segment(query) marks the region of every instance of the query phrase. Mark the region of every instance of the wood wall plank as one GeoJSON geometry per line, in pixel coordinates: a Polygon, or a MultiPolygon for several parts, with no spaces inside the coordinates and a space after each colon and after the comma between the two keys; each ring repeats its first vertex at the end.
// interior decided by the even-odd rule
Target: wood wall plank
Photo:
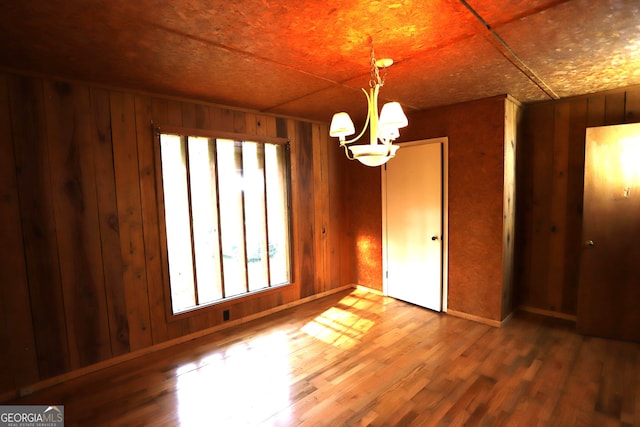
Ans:
{"type": "Polygon", "coordinates": [[[211,129],[210,118],[210,107],[197,104],[195,114],[195,127],[201,129],[211,129]]]}
{"type": "Polygon", "coordinates": [[[211,125],[213,129],[227,132],[233,132],[236,127],[236,118],[233,111],[228,109],[216,108],[215,107],[210,109],[210,117],[211,125]]]}
{"type": "Polygon", "coordinates": [[[5,343],[6,348],[12,347],[15,351],[0,351],[0,391],[34,382],[38,379],[38,367],[29,293],[23,238],[13,142],[11,131],[9,100],[6,77],[0,74],[0,252],[0,342],[5,343]]]}
{"type": "Polygon", "coordinates": [[[293,242],[298,246],[295,252],[297,256],[294,260],[298,267],[299,275],[296,279],[300,287],[300,298],[314,295],[316,263],[316,248],[314,243],[315,231],[313,162],[312,125],[308,124],[295,123],[294,138],[296,142],[296,150],[292,154],[292,161],[295,165],[294,176],[295,182],[292,182],[294,202],[293,218],[297,226],[297,239],[293,242]]]}
{"type": "Polygon", "coordinates": [[[55,82],[45,82],[44,86],[47,134],[49,143],[49,163],[51,170],[53,197],[63,294],[64,299],[71,369],[82,367],[111,357],[111,349],[104,283],[95,180],[93,153],[91,141],[93,134],[89,91],[87,87],[55,82]]]}
{"type": "Polygon", "coordinates": [[[182,115],[182,126],[189,128],[197,128],[196,121],[196,105],[191,103],[181,103],[182,115]]]}
{"type": "Polygon", "coordinates": [[[262,116],[264,115],[257,114],[255,117],[255,122],[256,126],[255,131],[256,135],[261,136],[268,136],[269,134],[269,118],[266,116],[262,116]]]}
{"type": "Polygon", "coordinates": [[[173,126],[183,126],[183,121],[182,104],[178,102],[174,101],[167,101],[167,119],[166,124],[173,126]]]}
{"type": "Polygon", "coordinates": [[[139,181],[138,158],[136,136],[134,96],[111,91],[110,98],[115,176],[121,246],[124,270],[124,287],[129,327],[129,340],[131,351],[150,346],[152,342],[144,246],[144,242],[139,181]]]}
{"type": "Polygon", "coordinates": [[[112,356],[121,355],[130,352],[128,323],[124,287],[124,268],[120,245],[119,224],[115,182],[111,128],[111,119],[109,91],[101,89],[91,89],[91,103],[94,125],[94,136],[91,140],[93,146],[99,221],[106,301],[109,319],[109,328],[112,356]]]}
{"type": "Polygon", "coordinates": [[[605,123],[605,97],[599,94],[595,94],[587,97],[587,127],[600,126],[605,123]]]}
{"type": "Polygon", "coordinates": [[[260,120],[260,130],[259,135],[270,137],[277,137],[277,131],[276,118],[272,116],[263,116],[260,120]]]}
{"type": "Polygon", "coordinates": [[[288,138],[287,127],[287,126],[288,121],[283,118],[279,117],[277,118],[276,119],[276,137],[281,138],[288,138]]]}
{"type": "MultiPolygon", "coordinates": [[[[549,243],[548,239],[551,228],[550,218],[551,206],[551,201],[548,197],[552,191],[553,178],[549,173],[541,176],[532,175],[532,191],[531,230],[533,234],[530,236],[531,258],[528,285],[524,290],[527,300],[540,304],[547,300],[543,292],[544,284],[548,282],[549,271],[545,266],[548,261],[549,243]]],[[[534,170],[552,170],[553,164],[553,133],[554,113],[553,108],[546,105],[534,105],[530,111],[531,123],[527,123],[527,135],[534,143],[533,157],[530,162],[534,170]],[[544,127],[531,124],[541,122],[548,124],[544,127]]]]}
{"type": "Polygon", "coordinates": [[[242,116],[236,112],[234,119],[236,123],[234,130],[234,132],[252,134],[262,137],[277,137],[286,138],[287,136],[286,126],[283,121],[271,116],[264,115],[253,113],[241,113],[242,116]]]}
{"type": "Polygon", "coordinates": [[[178,319],[174,319],[167,324],[167,331],[169,339],[173,339],[190,334],[195,331],[192,329],[193,318],[190,316],[178,319]]]}
{"type": "MultiPolygon", "coordinates": [[[[166,323],[164,283],[163,272],[161,261],[160,231],[158,213],[156,179],[156,166],[155,150],[157,146],[157,137],[151,125],[153,121],[151,98],[138,96],[135,101],[138,160],[141,207],[145,254],[145,260],[149,306],[153,343],[160,343],[168,339],[166,323]]],[[[195,123],[195,105],[193,110],[195,123]]]]}
{"type": "Polygon", "coordinates": [[[153,125],[156,129],[160,128],[165,125],[169,124],[168,113],[168,101],[164,99],[154,97],[152,100],[152,107],[153,125]]]}
{"type": "MultiPolygon", "coordinates": [[[[329,220],[328,216],[329,208],[329,199],[327,180],[327,161],[321,162],[313,161],[313,185],[315,197],[313,199],[315,205],[313,210],[314,214],[314,228],[315,236],[314,240],[316,244],[314,250],[316,254],[324,254],[328,252],[327,229],[329,226],[329,220]]],[[[328,287],[328,269],[330,268],[327,257],[319,257],[316,262],[316,270],[314,276],[314,293],[325,292],[328,287]]],[[[313,125],[311,130],[312,134],[312,150],[314,159],[326,158],[326,144],[322,144],[320,134],[321,128],[317,125],[313,125]]]]}
{"type": "Polygon", "coordinates": [[[343,234],[340,228],[344,218],[345,206],[345,190],[343,170],[340,166],[340,161],[344,155],[335,143],[334,138],[330,142],[328,131],[326,126],[320,128],[319,137],[319,143],[323,148],[327,164],[327,177],[325,184],[327,187],[327,196],[329,200],[327,236],[327,253],[326,251],[328,270],[328,286],[331,290],[350,282],[347,278],[349,276],[343,272],[345,264],[350,262],[341,256],[342,248],[343,234]]]}
{"type": "Polygon", "coordinates": [[[239,111],[233,111],[232,118],[233,116],[233,132],[238,133],[247,133],[247,124],[246,113],[239,111]]]}
{"type": "Polygon", "coordinates": [[[59,263],[59,257],[56,236],[56,228],[50,174],[48,147],[46,137],[42,81],[27,77],[9,76],[8,81],[13,139],[22,222],[25,254],[33,319],[33,330],[36,342],[40,378],[46,378],[69,371],[70,367],[69,354],[59,263]]]}
{"type": "Polygon", "coordinates": [[[549,249],[546,255],[549,259],[545,262],[549,265],[548,271],[547,282],[550,291],[548,295],[548,309],[557,310],[562,307],[563,285],[565,278],[564,259],[566,243],[566,228],[567,220],[566,213],[568,156],[569,146],[564,142],[568,140],[569,131],[570,103],[558,103],[554,111],[552,144],[553,142],[553,158],[551,184],[549,221],[550,227],[548,236],[549,242],[549,249]]]}
{"type": "Polygon", "coordinates": [[[258,119],[256,114],[254,113],[247,113],[245,116],[245,128],[248,134],[258,134],[258,119]]]}
{"type": "MultiPolygon", "coordinates": [[[[300,205],[299,190],[298,176],[299,176],[297,159],[298,155],[298,144],[291,144],[289,153],[290,157],[290,188],[291,192],[290,199],[291,200],[290,213],[292,220],[291,229],[292,235],[290,251],[291,261],[290,265],[291,269],[290,273],[292,281],[295,287],[296,298],[300,298],[300,288],[301,266],[299,261],[300,247],[298,243],[300,239],[300,223],[298,220],[298,213],[300,205]]],[[[287,136],[292,140],[296,141],[296,123],[292,120],[287,120],[286,129],[287,127],[287,136]]]]}
{"type": "Polygon", "coordinates": [[[523,117],[518,132],[518,140],[516,156],[516,222],[515,261],[514,281],[516,285],[514,289],[514,305],[525,299],[530,287],[530,280],[525,281],[521,278],[531,278],[532,262],[531,257],[527,255],[534,234],[532,217],[533,207],[533,169],[531,163],[534,150],[532,139],[528,135],[530,126],[526,122],[526,115],[523,110],[523,117]]]}
{"type": "MultiPolygon", "coordinates": [[[[160,245],[160,257],[163,280],[163,286],[165,298],[164,304],[165,308],[166,318],[169,319],[172,312],[170,293],[168,259],[167,247],[165,221],[164,194],[162,190],[162,179],[161,174],[156,174],[155,189],[156,187],[156,201],[158,220],[158,237],[160,245]]],[[[151,105],[154,124],[156,126],[169,122],[168,117],[169,113],[167,101],[158,98],[154,98],[151,105]]],[[[161,168],[160,152],[155,145],[154,154],[155,165],[161,168]]],[[[207,109],[205,113],[208,117],[210,111],[207,109]]],[[[156,139],[153,144],[159,144],[156,139]]]]}
{"type": "Polygon", "coordinates": [[[609,94],[605,96],[605,120],[604,125],[620,124],[625,122],[625,91],[621,92],[616,92],[609,94]]]}

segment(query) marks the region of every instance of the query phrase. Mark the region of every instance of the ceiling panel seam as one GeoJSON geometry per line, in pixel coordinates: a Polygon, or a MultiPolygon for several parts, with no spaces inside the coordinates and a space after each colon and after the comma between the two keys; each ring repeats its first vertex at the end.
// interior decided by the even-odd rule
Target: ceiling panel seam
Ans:
{"type": "Polygon", "coordinates": [[[506,59],[520,71],[544,93],[551,99],[560,99],[559,95],[541,78],[537,74],[532,68],[527,65],[524,61],[508,44],[497,32],[493,30],[486,20],[465,0],[459,0],[468,10],[481,24],[490,35],[488,38],[490,42],[506,59]]]}
{"type": "Polygon", "coordinates": [[[215,42],[211,40],[191,34],[187,33],[168,27],[154,23],[147,23],[161,30],[183,37],[191,39],[198,42],[241,55],[252,58],[260,62],[265,62],[274,65],[321,80],[333,84],[340,84],[339,82],[299,69],[263,56],[259,56],[253,53],[215,42]]]}

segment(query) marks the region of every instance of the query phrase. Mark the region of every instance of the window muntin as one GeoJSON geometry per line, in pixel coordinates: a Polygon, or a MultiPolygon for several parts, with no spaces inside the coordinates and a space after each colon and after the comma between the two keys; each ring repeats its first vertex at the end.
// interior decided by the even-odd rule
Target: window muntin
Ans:
{"type": "Polygon", "coordinates": [[[176,314],[233,297],[290,283],[290,233],[287,152],[287,145],[160,133],[160,156],[164,201],[167,254],[172,311],[176,314]]]}

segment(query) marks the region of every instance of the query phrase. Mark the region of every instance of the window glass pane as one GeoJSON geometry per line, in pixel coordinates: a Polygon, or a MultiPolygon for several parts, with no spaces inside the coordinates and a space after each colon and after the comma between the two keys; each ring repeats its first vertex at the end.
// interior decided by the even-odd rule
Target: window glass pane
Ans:
{"type": "Polygon", "coordinates": [[[160,134],[160,157],[164,203],[169,282],[173,313],[178,313],[218,301],[290,282],[290,239],[287,148],[283,145],[201,137],[160,134]]]}
{"type": "Polygon", "coordinates": [[[270,260],[270,282],[272,286],[290,282],[289,245],[289,222],[287,172],[286,155],[286,147],[283,145],[265,144],[265,170],[266,180],[268,232],[268,248],[270,260]]]}
{"type": "Polygon", "coordinates": [[[187,176],[184,139],[175,135],[161,135],[160,140],[166,227],[171,293],[173,311],[178,312],[196,305],[194,285],[189,208],[187,188],[187,176]]]}
{"type": "Polygon", "coordinates": [[[218,139],[216,143],[218,168],[219,192],[219,203],[223,260],[223,268],[225,295],[227,297],[247,292],[245,258],[243,201],[242,194],[243,185],[242,166],[242,151],[241,144],[231,140],[218,139]]]}
{"type": "Polygon", "coordinates": [[[191,195],[194,249],[195,257],[198,298],[198,303],[203,304],[215,301],[223,297],[222,291],[219,249],[218,222],[216,200],[215,160],[212,148],[214,144],[207,138],[188,137],[189,165],[191,195]]]}
{"type": "Polygon", "coordinates": [[[253,142],[243,142],[243,166],[244,178],[243,182],[245,210],[245,222],[249,286],[249,291],[269,287],[268,267],[267,234],[266,225],[264,167],[264,145],[253,142]]]}

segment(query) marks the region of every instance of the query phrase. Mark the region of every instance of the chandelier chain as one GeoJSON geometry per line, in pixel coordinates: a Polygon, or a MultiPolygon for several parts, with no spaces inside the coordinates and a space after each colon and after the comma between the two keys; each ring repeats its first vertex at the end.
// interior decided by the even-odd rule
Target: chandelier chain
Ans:
{"type": "Polygon", "coordinates": [[[382,76],[380,76],[380,72],[379,68],[376,63],[375,53],[372,45],[371,48],[371,74],[369,83],[371,88],[375,88],[376,85],[383,88],[387,73],[386,67],[383,67],[382,76]]]}

